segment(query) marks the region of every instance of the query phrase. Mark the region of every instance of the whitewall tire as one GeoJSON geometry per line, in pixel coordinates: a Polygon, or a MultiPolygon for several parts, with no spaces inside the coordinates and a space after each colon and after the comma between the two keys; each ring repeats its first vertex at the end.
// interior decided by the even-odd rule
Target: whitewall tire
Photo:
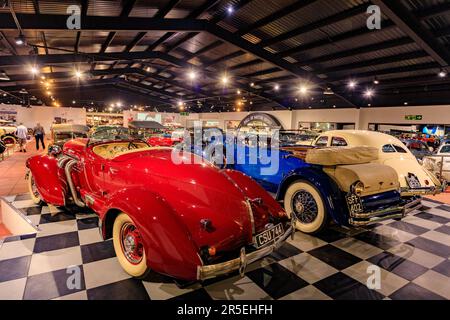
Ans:
{"type": "Polygon", "coordinates": [[[315,186],[308,182],[301,180],[302,181],[297,181],[291,184],[286,191],[284,198],[284,206],[285,210],[288,215],[295,214],[296,218],[296,228],[300,231],[309,234],[315,234],[321,231],[327,224],[327,214],[324,202],[322,196],[315,186]]]}
{"type": "Polygon", "coordinates": [[[147,266],[146,254],[143,242],[137,227],[131,218],[126,213],[120,213],[114,221],[113,230],[113,242],[116,255],[120,264],[125,271],[132,276],[138,278],[144,278],[150,270],[147,266]]]}

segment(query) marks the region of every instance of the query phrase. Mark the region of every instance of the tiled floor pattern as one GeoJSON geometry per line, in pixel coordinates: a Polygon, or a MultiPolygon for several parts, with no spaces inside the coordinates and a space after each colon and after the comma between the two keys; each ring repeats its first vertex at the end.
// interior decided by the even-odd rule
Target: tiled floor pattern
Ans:
{"type": "Polygon", "coordinates": [[[233,275],[180,289],[170,278],[152,273],[145,281],[133,279],[122,270],[117,261],[111,241],[102,241],[97,230],[98,219],[95,215],[82,213],[74,215],[67,212],[51,215],[55,208],[33,206],[27,195],[9,196],[10,201],[33,221],[41,230],[36,236],[9,238],[0,249],[0,299],[223,299],[231,300],[246,299],[450,299],[450,207],[437,202],[424,201],[425,207],[400,221],[386,221],[368,230],[346,231],[335,227],[316,237],[298,233],[271,256],[249,266],[245,277],[233,275]],[[374,265],[379,266],[381,282],[379,288],[369,289],[366,284],[370,275],[368,272],[374,265]],[[71,276],[79,271],[79,283],[75,285],[71,276]]]}

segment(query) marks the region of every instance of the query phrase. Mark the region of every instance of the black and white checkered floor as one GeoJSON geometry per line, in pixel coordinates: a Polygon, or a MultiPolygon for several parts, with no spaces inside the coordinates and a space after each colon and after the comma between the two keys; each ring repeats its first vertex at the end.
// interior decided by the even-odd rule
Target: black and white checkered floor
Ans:
{"type": "Polygon", "coordinates": [[[144,281],[132,279],[121,268],[116,259],[111,241],[102,241],[97,228],[98,220],[94,214],[71,214],[65,211],[53,216],[49,213],[56,208],[34,206],[27,195],[18,195],[6,199],[26,215],[40,230],[36,236],[7,238],[0,249],[0,299],[228,299],[421,299],[450,299],[450,207],[437,202],[425,201],[423,209],[415,212],[401,221],[386,221],[368,230],[359,230],[351,233],[337,229],[331,229],[316,238],[297,232],[294,241],[290,240],[273,255],[249,267],[245,277],[234,275],[181,289],[171,279],[153,273],[144,281]],[[367,267],[374,264],[381,267],[381,288],[376,290],[367,289],[366,283],[368,276],[367,267]],[[72,274],[67,271],[69,266],[78,266],[81,271],[81,287],[68,290],[67,280],[72,274]]]}

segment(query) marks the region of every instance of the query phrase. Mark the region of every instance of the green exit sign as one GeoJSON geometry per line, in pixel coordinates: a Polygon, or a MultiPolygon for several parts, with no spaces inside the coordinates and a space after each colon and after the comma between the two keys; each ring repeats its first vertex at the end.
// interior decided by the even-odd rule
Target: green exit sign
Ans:
{"type": "Polygon", "coordinates": [[[180,112],[180,116],[189,116],[189,112],[180,112]]]}
{"type": "Polygon", "coordinates": [[[405,120],[423,120],[423,116],[421,115],[405,115],[405,120]]]}

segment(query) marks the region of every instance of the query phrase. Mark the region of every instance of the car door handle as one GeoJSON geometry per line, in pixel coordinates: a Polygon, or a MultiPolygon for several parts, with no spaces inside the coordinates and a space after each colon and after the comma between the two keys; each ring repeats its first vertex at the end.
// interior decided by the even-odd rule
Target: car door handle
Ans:
{"type": "Polygon", "coordinates": [[[110,167],[109,170],[110,173],[112,174],[116,174],[119,170],[115,168],[110,167]]]}

